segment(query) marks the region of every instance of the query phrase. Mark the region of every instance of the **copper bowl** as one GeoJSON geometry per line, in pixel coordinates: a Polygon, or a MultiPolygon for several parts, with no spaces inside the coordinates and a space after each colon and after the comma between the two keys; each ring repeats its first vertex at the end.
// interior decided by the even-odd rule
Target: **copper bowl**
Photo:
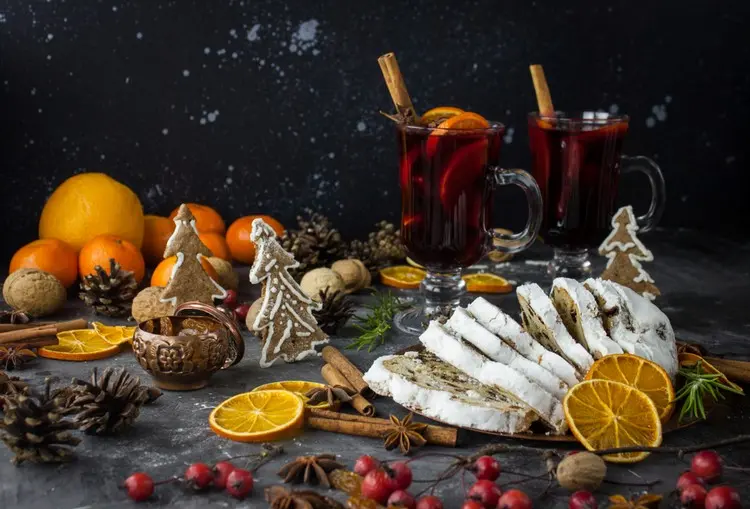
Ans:
{"type": "Polygon", "coordinates": [[[153,377],[155,385],[166,390],[193,390],[205,387],[211,375],[218,370],[225,369],[238,363],[244,355],[244,343],[236,321],[215,307],[197,302],[189,302],[176,307],[175,316],[168,316],[147,320],[139,324],[134,334],[133,349],[136,358],[140,365],[153,377]]]}

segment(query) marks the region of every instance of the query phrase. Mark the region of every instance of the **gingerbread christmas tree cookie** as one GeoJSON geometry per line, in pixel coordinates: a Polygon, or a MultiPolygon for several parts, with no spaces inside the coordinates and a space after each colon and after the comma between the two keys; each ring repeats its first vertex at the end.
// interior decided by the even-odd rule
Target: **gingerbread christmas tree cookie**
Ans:
{"type": "Polygon", "coordinates": [[[174,220],[176,227],[172,235],[169,239],[164,254],[164,258],[176,256],[177,260],[173,268],[170,279],[160,297],[160,301],[177,306],[185,302],[197,301],[209,304],[213,304],[214,299],[223,299],[227,295],[225,290],[204,271],[201,262],[202,257],[212,257],[212,252],[200,241],[195,225],[196,221],[186,204],[182,204],[174,220]]]}
{"type": "Polygon", "coordinates": [[[314,347],[328,342],[328,337],[318,326],[312,312],[318,305],[306,296],[289,272],[299,265],[292,255],[285,251],[278,242],[274,230],[259,218],[253,221],[251,239],[256,247],[256,256],[249,273],[250,282],[254,284],[263,283],[262,304],[252,325],[252,329],[258,333],[263,344],[259,363],[261,367],[269,367],[280,358],[286,362],[294,362],[311,355],[318,355],[314,347]]]}
{"type": "Polygon", "coordinates": [[[608,258],[608,263],[600,278],[614,281],[628,287],[647,298],[653,301],[660,293],[649,273],[643,269],[641,262],[653,262],[653,255],[636,236],[638,225],[631,206],[625,206],[618,210],[613,217],[612,224],[613,230],[599,247],[599,253],[608,258]]]}

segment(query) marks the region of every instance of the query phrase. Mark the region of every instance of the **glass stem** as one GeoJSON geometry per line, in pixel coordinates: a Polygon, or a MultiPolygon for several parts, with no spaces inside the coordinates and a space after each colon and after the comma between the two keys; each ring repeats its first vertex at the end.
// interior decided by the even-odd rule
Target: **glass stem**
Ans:
{"type": "Polygon", "coordinates": [[[460,300],[466,293],[466,284],[462,278],[460,268],[453,271],[437,273],[428,270],[426,276],[421,284],[421,290],[425,300],[424,312],[428,319],[437,314],[450,314],[453,309],[460,305],[460,300]]]}
{"type": "Polygon", "coordinates": [[[570,250],[554,248],[554,257],[547,268],[551,277],[565,277],[580,280],[585,279],[591,276],[591,262],[589,258],[589,251],[586,249],[570,249],[570,250]]]}

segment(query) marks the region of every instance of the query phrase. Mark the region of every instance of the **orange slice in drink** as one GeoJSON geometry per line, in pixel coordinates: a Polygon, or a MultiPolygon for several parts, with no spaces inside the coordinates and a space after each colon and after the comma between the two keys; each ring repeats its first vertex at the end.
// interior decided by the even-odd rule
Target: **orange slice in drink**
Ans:
{"type": "Polygon", "coordinates": [[[209,425],[214,432],[222,437],[241,442],[264,442],[286,438],[293,432],[302,427],[304,420],[304,404],[301,398],[286,390],[264,390],[240,394],[226,400],[214,409],[209,416],[209,425]]]}
{"type": "Polygon", "coordinates": [[[304,395],[312,389],[323,388],[324,384],[306,381],[293,381],[282,381],[265,384],[257,387],[251,391],[254,392],[265,390],[285,390],[293,393],[302,399],[307,409],[308,408],[313,408],[326,409],[330,407],[327,402],[320,403],[316,405],[308,405],[309,398],[304,395]]]}
{"type": "MultiPolygon", "coordinates": [[[[481,181],[483,182],[486,177],[483,169],[487,163],[488,149],[487,151],[488,142],[486,138],[480,138],[457,149],[448,161],[442,174],[440,184],[440,191],[441,203],[446,210],[451,212],[461,196],[475,184],[479,186],[481,181]]],[[[471,217],[480,217],[473,214],[478,211],[463,211],[471,217]]],[[[472,200],[474,205],[482,205],[481,200],[472,200]]]]}
{"type": "Polygon", "coordinates": [[[421,282],[427,273],[423,270],[409,265],[399,265],[385,268],[380,271],[381,281],[384,285],[402,289],[414,289],[419,288],[421,282]]]}
{"type": "Polygon", "coordinates": [[[56,335],[60,344],[43,347],[38,350],[38,355],[41,357],[60,360],[75,361],[86,361],[100,359],[112,356],[120,351],[120,345],[116,344],[111,344],[94,329],[80,329],[60,332],[56,335]]]}
{"type": "MultiPolygon", "coordinates": [[[[662,428],[658,409],[650,397],[645,393],[626,384],[614,381],[599,379],[580,382],[568,391],[563,401],[564,412],[571,431],[587,450],[592,451],[604,449],[637,446],[658,447],[662,441],[662,428]]],[[[634,463],[642,460],[649,455],[646,451],[605,455],[603,459],[616,463],[634,463]]]]}
{"type": "Polygon", "coordinates": [[[489,273],[475,273],[463,275],[462,279],[466,282],[468,292],[490,293],[509,293],[513,290],[513,286],[505,279],[495,274],[489,273]]]}
{"type": "Polygon", "coordinates": [[[440,107],[433,108],[424,113],[420,119],[420,125],[426,126],[439,120],[453,117],[464,113],[464,110],[456,107],[448,106],[438,106],[440,107]]]}
{"type": "MultiPolygon", "coordinates": [[[[473,112],[464,112],[462,113],[451,117],[438,124],[437,129],[483,129],[489,128],[489,123],[485,118],[478,114],[473,112]]],[[[436,131],[436,134],[445,134],[444,131],[436,131]]]]}
{"type": "Polygon", "coordinates": [[[606,356],[596,361],[589,370],[585,377],[586,380],[597,379],[611,380],[623,383],[640,390],[648,395],[656,405],[662,423],[667,423],[674,410],[675,392],[669,376],[661,366],[649,360],[630,354],[615,354],[606,356]]]}

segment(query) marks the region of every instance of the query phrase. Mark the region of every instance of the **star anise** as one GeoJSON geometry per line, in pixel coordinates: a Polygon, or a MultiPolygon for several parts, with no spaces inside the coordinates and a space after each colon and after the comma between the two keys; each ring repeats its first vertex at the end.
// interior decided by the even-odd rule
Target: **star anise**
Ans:
{"type": "Polygon", "coordinates": [[[334,407],[339,403],[348,403],[352,401],[352,398],[357,392],[350,388],[340,385],[330,386],[329,384],[322,387],[312,389],[304,395],[309,399],[308,404],[315,405],[322,403],[327,402],[330,407],[334,407]]]}
{"type": "Polygon", "coordinates": [[[25,324],[29,322],[30,318],[25,312],[16,310],[4,310],[0,312],[0,323],[19,324],[25,324]]]}
{"type": "Polygon", "coordinates": [[[390,415],[391,424],[389,433],[385,436],[384,443],[386,450],[390,450],[398,447],[402,454],[406,455],[410,453],[413,448],[419,448],[426,444],[426,440],[424,434],[427,428],[427,424],[421,423],[412,423],[413,414],[409,413],[407,416],[400,420],[393,415],[390,415]]]}
{"type": "Polygon", "coordinates": [[[0,346],[0,367],[6,370],[11,370],[19,368],[29,361],[37,357],[36,353],[24,345],[20,345],[16,346],[10,346],[8,347],[0,346]]]}
{"type": "Polygon", "coordinates": [[[661,495],[649,494],[648,493],[637,497],[633,497],[629,500],[621,495],[614,495],[609,497],[610,504],[608,509],[656,509],[659,505],[663,497],[661,495]]]}
{"type": "Polygon", "coordinates": [[[301,456],[283,466],[278,473],[284,480],[285,483],[294,483],[317,484],[327,488],[331,487],[327,474],[336,469],[341,469],[345,467],[336,461],[335,455],[331,454],[322,454],[314,456],[301,456]]]}
{"type": "Polygon", "coordinates": [[[294,491],[288,490],[281,486],[272,486],[265,489],[265,498],[269,503],[271,509],[344,509],[343,505],[334,499],[322,495],[313,491],[294,491]]]}

